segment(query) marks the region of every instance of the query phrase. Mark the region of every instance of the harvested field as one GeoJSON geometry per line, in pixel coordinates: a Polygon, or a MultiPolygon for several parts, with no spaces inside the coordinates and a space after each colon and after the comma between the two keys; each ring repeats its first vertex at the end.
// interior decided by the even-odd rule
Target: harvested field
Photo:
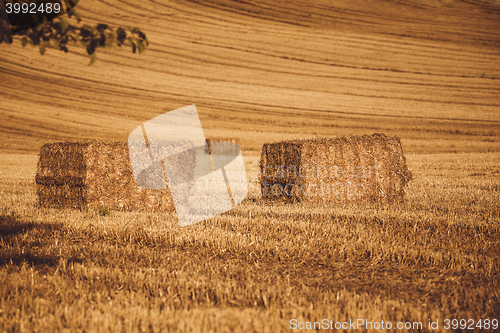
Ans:
{"type": "Polygon", "coordinates": [[[498,118],[500,79],[499,6],[493,1],[388,0],[381,6],[379,0],[360,0],[333,2],[322,0],[312,3],[302,1],[256,0],[249,4],[233,0],[177,0],[145,1],[138,12],[133,4],[115,1],[88,0],[76,6],[87,24],[108,23],[114,26],[140,26],[147,34],[151,47],[141,56],[123,48],[99,50],[97,63],[89,67],[86,49],[68,44],[69,54],[51,49],[41,58],[38,48],[22,47],[19,40],[12,45],[0,44],[2,92],[0,98],[0,149],[4,151],[37,153],[44,143],[58,141],[71,141],[90,138],[123,141],[140,124],[161,114],[187,105],[196,104],[205,136],[239,138],[246,154],[259,155],[264,142],[319,136],[383,133],[402,138],[406,153],[455,152],[485,152],[498,150],[500,122],[498,118]]]}
{"type": "Polygon", "coordinates": [[[97,62],[91,67],[85,47],[68,44],[68,54],[48,47],[43,57],[36,46],[23,48],[19,38],[11,45],[0,43],[0,332],[290,332],[294,326],[326,319],[339,323],[359,319],[412,326],[397,332],[429,332],[428,323],[439,321],[437,332],[470,331],[460,327],[460,319],[474,320],[475,332],[491,332],[500,315],[500,5],[497,0],[351,0],[347,1],[223,0],[147,0],[143,1],[85,0],[76,5],[84,23],[140,27],[147,35],[151,45],[142,56],[120,47],[97,51],[97,62]],[[207,221],[180,228],[176,214],[98,209],[55,209],[38,206],[36,175],[39,150],[47,143],[90,139],[125,141],[136,127],[163,113],[195,103],[205,138],[239,138],[247,172],[249,197],[236,207],[207,221]],[[330,204],[290,203],[262,198],[259,161],[263,143],[319,137],[366,135],[376,133],[400,137],[412,179],[406,186],[404,202],[361,204],[330,204]],[[456,328],[446,328],[446,319],[457,319],[456,328]]]}
{"type": "MultiPolygon", "coordinates": [[[[398,205],[353,206],[349,205],[315,208],[303,205],[266,204],[260,197],[260,186],[252,186],[250,198],[234,209],[204,222],[181,228],[173,214],[125,212],[112,211],[105,217],[94,211],[39,209],[36,204],[36,156],[3,154],[0,164],[0,276],[3,282],[0,291],[1,328],[8,332],[23,329],[49,331],[60,326],[75,332],[84,326],[87,331],[149,331],[286,332],[290,330],[290,320],[320,321],[326,318],[337,322],[364,317],[373,322],[412,322],[427,324],[429,318],[439,319],[440,327],[436,332],[450,332],[442,327],[445,318],[498,318],[500,302],[500,240],[500,223],[498,175],[500,162],[500,153],[484,154],[429,154],[407,155],[408,163],[416,178],[408,185],[406,202],[398,205]]],[[[251,184],[258,184],[258,157],[247,160],[251,184]]]]}
{"type": "Polygon", "coordinates": [[[404,197],[404,188],[412,177],[407,167],[400,139],[396,137],[387,137],[381,133],[372,135],[294,140],[263,144],[260,163],[260,179],[263,199],[271,200],[302,201],[300,202],[342,204],[351,203],[366,204],[378,202],[385,202],[402,201],[404,197]]]}

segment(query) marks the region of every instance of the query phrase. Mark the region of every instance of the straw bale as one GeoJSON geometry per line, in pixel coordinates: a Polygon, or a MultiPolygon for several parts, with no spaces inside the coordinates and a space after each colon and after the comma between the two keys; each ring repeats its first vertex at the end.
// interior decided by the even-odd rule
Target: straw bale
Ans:
{"type": "MultiPolygon", "coordinates": [[[[173,201],[168,186],[161,190],[146,189],[137,185],[134,179],[129,156],[129,147],[127,142],[102,141],[98,140],[86,140],[82,141],[45,144],[41,149],[37,168],[36,183],[39,206],[55,208],[82,208],[87,206],[100,207],[106,207],[110,209],[128,211],[144,211],[171,212],[175,210],[173,201]]],[[[177,164],[173,165],[173,169],[192,170],[194,171],[194,154],[188,151],[173,158],[177,164]]],[[[164,179],[164,174],[152,175],[147,172],[140,176],[144,178],[151,177],[160,177],[164,179]]],[[[148,179],[143,179],[144,185],[148,179]]]]}
{"type": "Polygon", "coordinates": [[[279,200],[334,204],[357,203],[390,202],[403,200],[405,185],[413,178],[407,167],[399,137],[388,137],[383,134],[374,134],[358,136],[304,139],[265,143],[262,148],[260,181],[262,197],[267,200],[279,200]]]}

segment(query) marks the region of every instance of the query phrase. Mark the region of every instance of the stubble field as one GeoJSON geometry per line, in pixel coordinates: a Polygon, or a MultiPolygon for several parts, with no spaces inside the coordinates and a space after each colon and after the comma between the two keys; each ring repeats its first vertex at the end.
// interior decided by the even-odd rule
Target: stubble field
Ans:
{"type": "Polygon", "coordinates": [[[5,332],[46,331],[114,332],[118,331],[267,332],[290,331],[292,318],[298,322],[366,320],[372,322],[411,323],[412,328],[400,331],[428,330],[428,322],[439,320],[439,331],[446,331],[444,319],[500,320],[500,52],[500,8],[496,1],[311,1],[146,1],[141,3],[87,0],[77,6],[85,21],[141,26],[152,44],[141,57],[119,48],[99,52],[97,64],[88,68],[84,49],[74,46],[67,55],[50,49],[44,57],[35,49],[0,44],[0,282],[0,330],[5,332]],[[175,215],[108,211],[53,210],[37,207],[34,181],[39,148],[46,142],[87,138],[124,140],[135,127],[161,113],[196,103],[206,136],[240,138],[249,180],[250,196],[238,207],[215,218],[180,229],[175,215]],[[378,132],[401,137],[409,168],[413,173],[404,204],[386,205],[319,207],[297,205],[274,205],[261,201],[258,179],[260,148],[265,141],[323,135],[363,134],[378,132]]]}
{"type": "MultiPolygon", "coordinates": [[[[427,329],[429,319],[439,321],[442,332],[445,319],[498,319],[500,300],[500,243],[498,236],[500,229],[500,188],[496,180],[500,171],[500,154],[479,154],[412,155],[407,158],[416,178],[408,189],[407,202],[395,206],[345,207],[272,206],[263,204],[255,188],[257,177],[251,177],[251,194],[245,202],[228,213],[189,227],[180,228],[174,215],[43,209],[36,207],[33,165],[37,160],[30,156],[16,156],[2,161],[1,218],[1,274],[3,283],[0,289],[2,328],[6,331],[122,331],[267,332],[288,331],[292,318],[303,322],[327,319],[337,322],[360,319],[378,322],[422,323],[427,329]]],[[[250,175],[258,173],[255,161],[248,166],[250,175]]]]}

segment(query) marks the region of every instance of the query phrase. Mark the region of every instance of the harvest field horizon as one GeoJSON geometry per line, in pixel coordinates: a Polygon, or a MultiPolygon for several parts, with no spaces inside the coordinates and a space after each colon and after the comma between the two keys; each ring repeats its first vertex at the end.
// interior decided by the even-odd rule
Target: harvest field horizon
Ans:
{"type": "MultiPolygon", "coordinates": [[[[151,43],[141,55],[119,46],[100,50],[92,67],[85,47],[68,44],[68,54],[48,47],[43,57],[37,47],[22,47],[20,38],[0,46],[0,282],[0,332],[210,332],[395,331],[408,332],[497,331],[500,318],[500,2],[491,0],[478,1],[430,0],[387,1],[169,0],[140,2],[81,0],[76,7],[84,22],[92,25],[102,22],[115,26],[140,26],[151,43]],[[248,183],[248,197],[233,209],[202,222],[181,228],[176,212],[120,211],[106,206],[58,209],[41,206],[37,195],[36,172],[42,146],[47,143],[98,140],[126,142],[129,134],[141,124],[167,112],[195,103],[205,137],[236,143],[241,147],[248,183]],[[275,163],[261,160],[265,143],[369,135],[377,133],[399,138],[406,165],[403,200],[391,202],[340,203],[268,200],[263,193],[262,180],[284,185],[291,179],[315,184],[314,179],[285,173],[281,182],[275,163]]],[[[349,165],[339,165],[331,178],[362,179],[349,165]]],[[[313,176],[323,181],[324,170],[318,164],[313,176]]],[[[395,166],[382,159],[377,171],[395,166]]]]}

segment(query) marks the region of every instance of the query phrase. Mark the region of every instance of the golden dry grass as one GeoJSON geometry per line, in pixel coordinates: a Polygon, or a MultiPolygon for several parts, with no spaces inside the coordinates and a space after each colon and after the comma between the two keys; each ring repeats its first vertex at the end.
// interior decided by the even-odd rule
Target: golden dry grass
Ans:
{"type": "Polygon", "coordinates": [[[42,57],[36,49],[0,44],[0,327],[0,332],[48,331],[113,332],[119,331],[264,332],[290,331],[290,318],[306,321],[366,318],[373,321],[423,321],[439,319],[442,332],[444,318],[500,318],[500,166],[500,22],[499,1],[406,0],[300,1],[268,0],[178,0],[148,1],[82,0],[77,7],[87,23],[104,22],[142,27],[152,44],[141,57],[116,48],[99,53],[97,63],[90,68],[83,48],[73,47],[68,55],[51,49],[42,57]],[[250,197],[227,214],[184,228],[177,227],[175,215],[165,214],[41,209],[35,205],[36,154],[45,142],[84,139],[124,140],[140,124],[162,113],[196,103],[206,137],[240,138],[249,177],[250,197]],[[408,165],[414,176],[406,191],[407,203],[396,205],[314,207],[269,205],[261,202],[257,163],[263,142],[321,136],[376,133],[401,137],[408,165]]]}
{"type": "Polygon", "coordinates": [[[429,319],[462,318],[498,318],[500,311],[500,239],[500,189],[498,185],[500,153],[475,154],[408,155],[408,163],[416,179],[409,184],[406,203],[394,206],[366,206],[310,207],[298,205],[264,205],[259,196],[257,159],[248,160],[251,190],[248,200],[230,212],[193,226],[180,228],[173,215],[86,211],[41,209],[36,207],[34,176],[36,157],[27,155],[3,155],[1,167],[0,212],[2,285],[0,289],[1,329],[7,331],[57,330],[82,331],[126,331],[267,332],[288,331],[292,317],[304,321],[366,318],[370,320],[425,322],[429,319]]]}

